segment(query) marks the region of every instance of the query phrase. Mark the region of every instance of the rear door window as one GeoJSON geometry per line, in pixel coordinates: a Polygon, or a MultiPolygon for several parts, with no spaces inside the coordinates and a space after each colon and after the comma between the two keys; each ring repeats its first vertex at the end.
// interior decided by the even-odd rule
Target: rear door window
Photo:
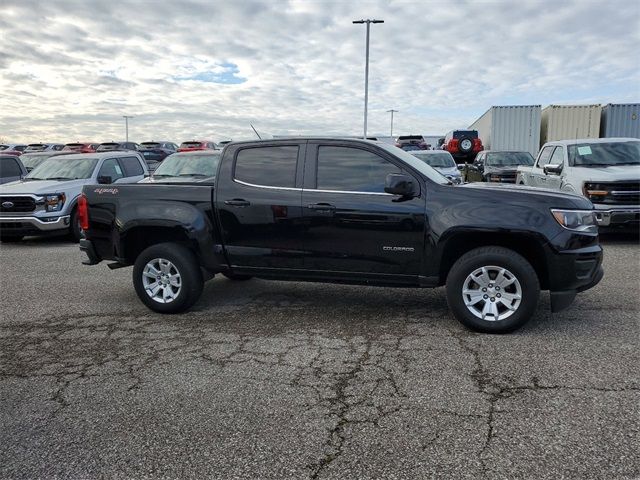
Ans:
{"type": "Polygon", "coordinates": [[[119,159],[121,166],[123,167],[125,176],[128,177],[139,176],[144,174],[143,168],[139,160],[135,157],[132,156],[128,157],[123,157],[119,159]]]}
{"type": "Polygon", "coordinates": [[[317,175],[317,189],[322,190],[351,192],[384,193],[386,176],[391,173],[401,173],[401,169],[373,152],[352,147],[320,146],[318,150],[317,175]]]}
{"type": "Polygon", "coordinates": [[[298,146],[269,146],[265,147],[244,148],[238,152],[234,169],[234,179],[240,182],[258,186],[294,188],[295,184],[298,155],[298,146]]]}

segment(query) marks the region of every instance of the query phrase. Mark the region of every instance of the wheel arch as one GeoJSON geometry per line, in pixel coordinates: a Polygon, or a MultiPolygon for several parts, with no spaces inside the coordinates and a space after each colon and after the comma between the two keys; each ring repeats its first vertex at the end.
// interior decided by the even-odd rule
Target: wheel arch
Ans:
{"type": "Polygon", "coordinates": [[[452,233],[442,242],[440,253],[440,262],[438,274],[440,285],[444,285],[448,274],[455,262],[464,254],[476,248],[488,246],[497,246],[509,249],[519,254],[529,262],[537,274],[541,289],[548,289],[549,277],[543,241],[530,233],[512,232],[514,233],[478,231],[470,231],[466,230],[452,233]]]}

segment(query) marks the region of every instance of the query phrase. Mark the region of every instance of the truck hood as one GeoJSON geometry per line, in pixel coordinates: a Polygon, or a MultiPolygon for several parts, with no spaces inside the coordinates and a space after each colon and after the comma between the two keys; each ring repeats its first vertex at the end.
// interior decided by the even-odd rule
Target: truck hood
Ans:
{"type": "Polygon", "coordinates": [[[521,194],[520,199],[528,199],[529,202],[542,200],[542,196],[547,200],[558,200],[558,207],[563,207],[562,203],[571,204],[577,208],[583,208],[592,209],[593,207],[590,201],[581,195],[573,193],[564,192],[557,190],[520,185],[499,183],[483,182],[472,182],[455,188],[471,189],[480,191],[484,191],[488,194],[495,191],[496,197],[502,193],[510,193],[509,199],[514,199],[513,193],[521,194]]]}
{"type": "Polygon", "coordinates": [[[91,183],[91,179],[79,179],[75,180],[62,181],[50,180],[41,180],[27,181],[21,180],[5,184],[0,186],[0,195],[23,194],[33,194],[38,195],[61,192],[73,189],[80,189],[84,184],[91,183]]]}
{"type": "Polygon", "coordinates": [[[598,167],[571,167],[571,175],[579,178],[583,181],[636,181],[640,179],[640,167],[637,165],[618,165],[620,166],[598,167]]]}

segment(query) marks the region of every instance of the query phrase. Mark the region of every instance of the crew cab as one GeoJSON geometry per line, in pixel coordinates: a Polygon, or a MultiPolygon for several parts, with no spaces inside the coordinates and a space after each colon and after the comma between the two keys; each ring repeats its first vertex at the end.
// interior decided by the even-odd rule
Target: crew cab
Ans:
{"type": "Polygon", "coordinates": [[[17,242],[27,235],[70,234],[71,238],[77,241],[81,236],[78,219],[77,204],[83,185],[99,183],[103,184],[136,182],[144,178],[148,173],[146,164],[138,152],[104,152],[103,153],[58,155],[47,159],[28,174],[22,180],[0,185],[0,242],[17,242]]]}
{"type": "Polygon", "coordinates": [[[540,187],[574,193],[583,194],[594,204],[598,225],[607,229],[620,228],[637,229],[640,225],[640,139],[628,138],[603,138],[554,141],[544,144],[532,167],[518,167],[517,184],[540,187]]]}
{"type": "Polygon", "coordinates": [[[472,330],[499,333],[509,332],[523,325],[536,311],[540,289],[550,291],[553,312],[570,306],[576,294],[592,287],[602,279],[601,252],[592,204],[583,196],[486,183],[455,185],[423,161],[387,143],[353,139],[293,138],[231,143],[224,148],[214,179],[198,183],[151,183],[132,185],[86,185],[79,203],[79,218],[86,237],[79,242],[90,266],[109,259],[111,268],[133,266],[133,285],[140,300],[152,310],[164,313],[182,312],[198,301],[205,280],[219,274],[238,281],[253,277],[402,287],[445,287],[449,306],[456,318],[472,330]]]}

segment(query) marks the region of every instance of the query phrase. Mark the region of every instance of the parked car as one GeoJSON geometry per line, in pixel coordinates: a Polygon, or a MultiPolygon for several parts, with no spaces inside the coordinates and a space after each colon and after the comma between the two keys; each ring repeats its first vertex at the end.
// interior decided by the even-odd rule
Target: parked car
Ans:
{"type": "Polygon", "coordinates": [[[592,203],[582,196],[485,183],[454,185],[424,162],[392,145],[364,140],[319,138],[293,138],[232,143],[224,149],[213,185],[192,182],[184,185],[137,184],[106,189],[95,185],[85,185],[79,205],[81,225],[87,237],[79,243],[89,265],[112,259],[116,267],[133,265],[133,285],[140,300],[152,310],[165,313],[185,311],[201,296],[204,279],[220,274],[240,281],[254,277],[298,281],[303,280],[391,286],[436,287],[446,285],[447,301],[456,318],[471,329],[502,334],[522,326],[536,311],[540,289],[550,290],[552,311],[568,308],[577,293],[595,286],[603,276],[602,257],[592,203]]]}
{"type": "Polygon", "coordinates": [[[148,174],[147,166],[139,153],[122,151],[87,154],[74,154],[52,157],[33,170],[20,181],[0,186],[0,242],[18,241],[27,235],[38,235],[68,233],[77,241],[81,235],[78,221],[77,204],[83,185],[90,184],[106,184],[105,189],[109,191],[109,183],[118,186],[124,183],[135,183],[148,174]]]}
{"type": "Polygon", "coordinates": [[[19,157],[14,155],[8,155],[0,154],[0,184],[3,184],[19,180],[28,173],[22,162],[19,157]]]}
{"type": "Polygon", "coordinates": [[[0,144],[0,153],[8,155],[20,156],[28,146],[25,144],[0,144]]]}
{"type": "Polygon", "coordinates": [[[29,172],[38,166],[50,157],[64,155],[69,155],[75,152],[62,150],[63,151],[54,151],[50,151],[36,152],[28,152],[23,154],[20,158],[28,173],[29,172]]]}
{"type": "Polygon", "coordinates": [[[169,155],[173,154],[178,150],[178,146],[174,143],[166,141],[151,141],[149,142],[142,142],[140,145],[140,150],[146,160],[151,161],[161,162],[169,155]]]}
{"type": "Polygon", "coordinates": [[[217,149],[218,147],[214,142],[206,140],[191,140],[193,141],[188,141],[181,143],[177,151],[180,152],[193,151],[200,150],[217,149]]]}
{"type": "Polygon", "coordinates": [[[594,204],[598,224],[602,227],[625,227],[638,228],[640,224],[640,140],[632,138],[613,138],[593,139],[584,139],[549,142],[542,147],[533,167],[518,167],[517,183],[537,187],[541,187],[585,195],[594,204]]]}
{"type": "Polygon", "coordinates": [[[484,148],[476,130],[452,130],[446,134],[441,149],[448,151],[453,156],[457,163],[469,163],[474,159],[478,152],[482,151],[484,148]]]}
{"type": "Polygon", "coordinates": [[[175,153],[167,157],[149,177],[142,180],[138,183],[158,183],[211,182],[215,177],[219,162],[221,153],[219,150],[207,150],[205,151],[183,152],[175,153]]]}
{"type": "Polygon", "coordinates": [[[518,166],[532,166],[534,162],[532,155],[528,152],[524,151],[483,151],[478,153],[472,164],[465,164],[463,170],[465,181],[476,181],[508,183],[516,183],[516,177],[518,166]]]}
{"type": "Polygon", "coordinates": [[[461,174],[451,154],[445,151],[433,150],[420,150],[416,151],[412,151],[411,154],[423,161],[450,180],[453,184],[460,184],[462,181],[461,174]]]}
{"type": "Polygon", "coordinates": [[[24,151],[25,153],[30,152],[55,151],[59,151],[64,148],[64,144],[50,143],[34,143],[26,145],[28,146],[24,151]]]}
{"type": "Polygon", "coordinates": [[[140,147],[137,143],[133,142],[105,142],[100,144],[96,149],[96,152],[115,151],[119,150],[120,151],[139,151],[140,147]]]}
{"type": "Polygon", "coordinates": [[[396,141],[395,146],[402,149],[406,151],[424,150],[428,150],[429,148],[426,141],[422,135],[406,135],[397,137],[396,141]]]}
{"type": "Polygon", "coordinates": [[[100,144],[93,142],[77,142],[73,143],[67,143],[63,149],[65,151],[71,151],[79,153],[91,153],[95,152],[100,144]]]}

